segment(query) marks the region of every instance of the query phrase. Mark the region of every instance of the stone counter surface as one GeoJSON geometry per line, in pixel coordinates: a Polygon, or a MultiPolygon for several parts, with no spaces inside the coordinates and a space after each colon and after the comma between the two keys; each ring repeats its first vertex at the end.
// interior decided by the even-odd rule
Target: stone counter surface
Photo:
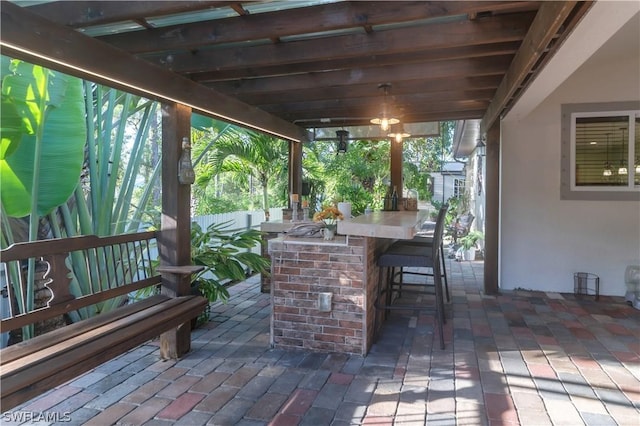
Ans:
{"type": "Polygon", "coordinates": [[[429,219],[429,213],[426,209],[416,211],[376,211],[366,215],[361,215],[348,220],[338,222],[337,234],[381,238],[404,239],[412,239],[420,229],[423,223],[429,219]]]}
{"type": "Polygon", "coordinates": [[[260,225],[260,231],[268,233],[281,233],[289,230],[293,225],[297,223],[302,223],[300,222],[293,222],[290,220],[279,220],[275,221],[271,221],[263,222],[260,225]]]}

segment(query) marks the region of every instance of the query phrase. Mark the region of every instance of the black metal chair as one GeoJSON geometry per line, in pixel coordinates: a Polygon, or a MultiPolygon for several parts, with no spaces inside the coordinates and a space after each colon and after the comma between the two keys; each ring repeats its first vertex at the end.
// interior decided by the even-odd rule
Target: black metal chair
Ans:
{"type": "Polygon", "coordinates": [[[453,240],[453,245],[456,246],[458,245],[458,239],[459,239],[465,236],[470,232],[471,226],[475,218],[475,217],[470,211],[468,213],[458,217],[455,220],[447,229],[447,234],[450,235],[453,240]]]}
{"type": "Polygon", "coordinates": [[[431,246],[423,245],[393,244],[379,256],[377,263],[380,269],[379,276],[379,287],[378,296],[375,303],[376,308],[384,311],[385,315],[391,310],[412,310],[417,311],[432,310],[431,305],[424,303],[424,296],[434,294],[435,318],[439,334],[441,350],[445,347],[444,342],[443,325],[445,321],[441,268],[441,246],[444,223],[444,218],[448,206],[444,205],[439,212],[434,232],[431,246]],[[432,268],[434,293],[425,292],[427,282],[421,283],[416,287],[408,288],[402,288],[402,279],[399,283],[395,279],[394,269],[407,267],[432,268]],[[407,300],[407,296],[417,296],[412,300],[407,300]],[[399,297],[401,291],[403,298],[399,297]]]}

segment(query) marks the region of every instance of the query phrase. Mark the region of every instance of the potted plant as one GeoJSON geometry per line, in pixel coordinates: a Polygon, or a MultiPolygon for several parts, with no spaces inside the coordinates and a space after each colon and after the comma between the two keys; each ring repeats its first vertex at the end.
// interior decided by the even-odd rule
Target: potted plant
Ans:
{"type": "MultiPolygon", "coordinates": [[[[192,275],[191,288],[192,294],[201,294],[210,302],[221,301],[225,302],[229,296],[227,288],[228,284],[246,279],[252,273],[260,273],[268,275],[270,271],[270,260],[250,251],[254,247],[260,244],[262,232],[252,229],[235,232],[228,232],[229,222],[210,225],[205,231],[198,223],[192,221],[191,230],[191,264],[205,266],[202,271],[192,275]]],[[[148,297],[159,292],[159,286],[145,288],[137,291],[133,298],[139,299],[148,297]]],[[[191,322],[193,328],[209,320],[209,304],[202,314],[191,322]]],[[[158,260],[152,262],[152,267],[158,267],[158,260]]]]}
{"type": "Polygon", "coordinates": [[[470,232],[459,240],[464,260],[475,260],[476,251],[479,247],[477,242],[481,240],[485,237],[482,232],[476,230],[470,232]]]}
{"type": "MultiPolygon", "coordinates": [[[[231,282],[241,281],[247,278],[248,272],[255,273],[270,274],[270,261],[259,254],[249,251],[261,242],[261,231],[251,229],[230,233],[226,230],[229,226],[228,222],[210,225],[205,231],[197,223],[193,222],[191,229],[191,258],[194,265],[204,266],[204,270],[192,276],[192,291],[200,293],[211,302],[219,300],[226,301],[229,295],[226,285],[231,282]]],[[[208,321],[210,313],[206,310],[198,319],[197,324],[208,321]]]]}
{"type": "Polygon", "coordinates": [[[323,234],[325,240],[333,240],[337,229],[337,221],[345,219],[343,215],[334,204],[333,206],[328,206],[324,208],[319,212],[315,212],[313,219],[316,222],[322,222],[324,225],[324,229],[323,234]]]}

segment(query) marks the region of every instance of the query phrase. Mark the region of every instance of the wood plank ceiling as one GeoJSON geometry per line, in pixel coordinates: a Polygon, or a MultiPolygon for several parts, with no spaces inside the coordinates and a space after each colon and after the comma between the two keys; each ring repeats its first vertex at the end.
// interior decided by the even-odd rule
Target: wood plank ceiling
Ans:
{"type": "Polygon", "coordinates": [[[239,101],[304,128],[367,125],[370,119],[380,113],[383,92],[378,88],[381,83],[390,83],[389,106],[405,123],[482,118],[485,129],[508,109],[523,88],[590,6],[589,2],[475,1],[426,2],[386,1],[266,1],[248,2],[208,1],[56,1],[32,5],[14,2],[56,24],[74,29],[239,101]]]}

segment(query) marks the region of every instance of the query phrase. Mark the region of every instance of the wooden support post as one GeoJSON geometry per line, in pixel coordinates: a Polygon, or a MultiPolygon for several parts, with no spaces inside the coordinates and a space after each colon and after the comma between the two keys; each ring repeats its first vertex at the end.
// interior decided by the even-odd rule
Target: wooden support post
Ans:
{"type": "MultiPolygon", "coordinates": [[[[182,149],[182,140],[185,136],[190,139],[190,128],[191,108],[178,104],[162,104],[162,207],[161,230],[158,242],[161,266],[183,266],[191,264],[190,218],[190,185],[183,185],[178,182],[178,164],[182,149]]],[[[190,350],[190,323],[186,322],[177,328],[163,334],[160,338],[161,356],[165,359],[178,358],[190,350]]],[[[164,273],[162,279],[162,293],[172,297],[189,295],[191,274],[178,274],[164,273]]]]}
{"type": "Polygon", "coordinates": [[[391,138],[390,143],[390,166],[391,188],[395,186],[397,187],[398,194],[400,198],[402,197],[403,181],[403,175],[402,171],[403,161],[403,142],[397,142],[391,138]]]}
{"type": "Polygon", "coordinates": [[[499,265],[498,261],[499,247],[499,227],[500,175],[500,121],[496,121],[491,127],[486,134],[486,179],[485,186],[486,190],[485,225],[485,248],[484,271],[484,292],[487,294],[494,294],[498,293],[498,287],[499,265]]]}
{"type": "MultiPolygon", "coordinates": [[[[301,142],[289,141],[289,194],[301,194],[302,190],[302,150],[303,146],[301,142]]],[[[289,198],[289,207],[291,207],[290,202],[289,198]]]]}

